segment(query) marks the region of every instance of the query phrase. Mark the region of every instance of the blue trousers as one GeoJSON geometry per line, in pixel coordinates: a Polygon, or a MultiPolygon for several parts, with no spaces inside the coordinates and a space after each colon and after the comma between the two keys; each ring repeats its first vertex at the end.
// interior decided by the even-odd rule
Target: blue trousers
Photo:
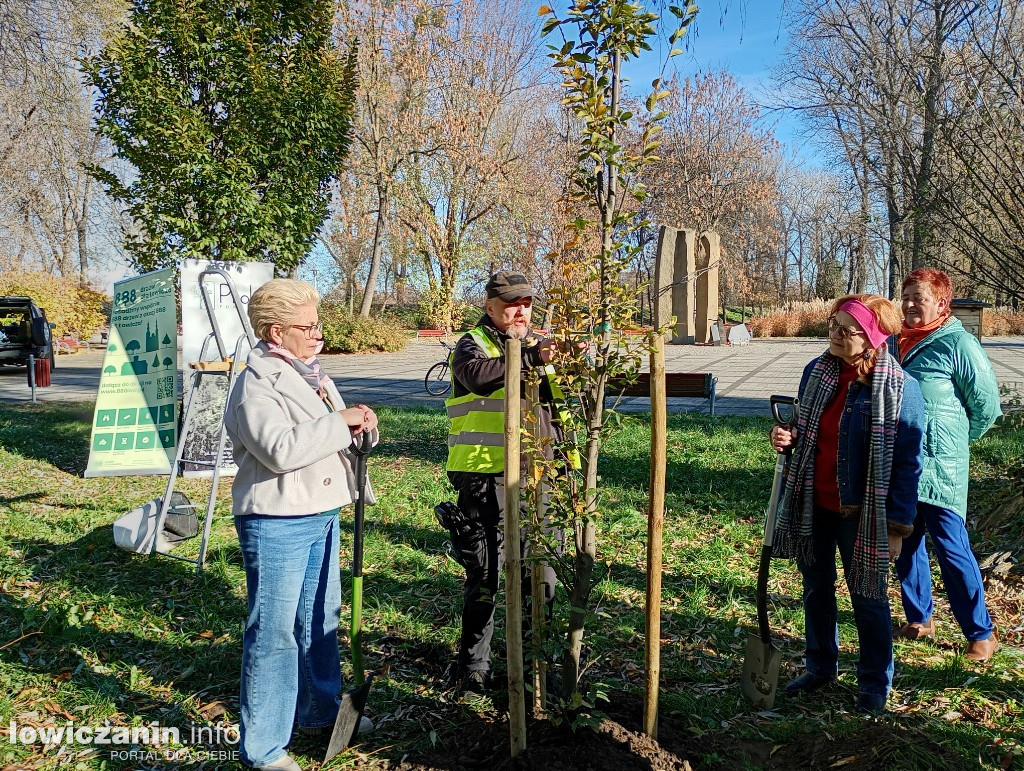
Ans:
{"type": "Polygon", "coordinates": [[[895,563],[901,584],[902,604],[908,623],[922,623],[931,618],[934,610],[929,559],[925,536],[926,531],[930,536],[952,612],[968,641],[984,640],[991,636],[994,626],[986,607],[982,577],[970,544],[964,519],[954,512],[931,504],[918,503],[913,534],[905,539],[901,555],[895,563]]]}
{"type": "Polygon", "coordinates": [[[339,705],[338,697],[342,684],[338,638],[341,597],[339,568],[338,509],[308,516],[243,516],[235,518],[246,575],[248,614],[243,637],[242,670],[240,699],[241,753],[244,763],[260,768],[284,755],[296,719],[301,726],[320,727],[334,724],[339,705]]]}
{"type": "MultiPolygon", "coordinates": [[[[835,554],[838,548],[848,586],[858,525],[858,517],[843,519],[838,513],[816,509],[812,529],[812,561],[797,560],[803,579],[803,596],[805,616],[806,668],[810,673],[825,677],[836,677],[838,670],[839,642],[838,636],[836,588],[837,574],[835,554]]],[[[885,698],[888,694],[892,683],[893,665],[891,615],[888,601],[869,598],[850,592],[858,634],[860,653],[857,665],[858,687],[860,692],[885,698]]]]}

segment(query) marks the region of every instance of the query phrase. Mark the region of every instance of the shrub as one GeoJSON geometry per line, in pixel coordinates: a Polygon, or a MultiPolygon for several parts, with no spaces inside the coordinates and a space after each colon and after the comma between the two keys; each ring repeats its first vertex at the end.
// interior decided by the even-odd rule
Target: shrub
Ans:
{"type": "Polygon", "coordinates": [[[395,352],[402,350],[409,339],[407,333],[399,326],[391,320],[375,318],[366,318],[350,315],[343,309],[336,306],[322,306],[320,317],[323,323],[324,347],[325,352],[351,353],[372,351],[395,352]]]}
{"type": "MultiPolygon", "coordinates": [[[[387,320],[393,320],[396,325],[408,330],[436,328],[436,319],[432,314],[428,303],[422,303],[415,306],[389,306],[383,315],[387,320]]],[[[464,303],[459,303],[455,311],[455,331],[471,329],[476,326],[484,312],[481,306],[464,303]]],[[[537,315],[535,310],[535,320],[537,315]]]]}
{"type": "Polygon", "coordinates": [[[446,329],[450,331],[458,331],[475,327],[481,316],[484,309],[466,302],[455,302],[450,309],[437,307],[437,302],[428,295],[418,304],[417,311],[418,328],[431,328],[446,329]],[[450,321],[448,321],[450,311],[450,321]]]}
{"type": "Polygon", "coordinates": [[[795,304],[789,309],[780,308],[759,317],[751,319],[750,324],[753,336],[758,337],[825,337],[827,333],[827,317],[832,301],[818,300],[812,302],[795,304]]]}
{"type": "Polygon", "coordinates": [[[983,335],[990,336],[1024,335],[1024,311],[1015,310],[1005,307],[986,309],[983,316],[983,335]]]}
{"type": "Polygon", "coordinates": [[[0,275],[0,295],[28,296],[40,307],[45,309],[48,321],[55,325],[55,336],[73,336],[82,339],[89,338],[106,323],[109,316],[104,310],[109,300],[105,295],[87,287],[81,287],[76,279],[57,276],[41,272],[7,271],[0,275]]]}

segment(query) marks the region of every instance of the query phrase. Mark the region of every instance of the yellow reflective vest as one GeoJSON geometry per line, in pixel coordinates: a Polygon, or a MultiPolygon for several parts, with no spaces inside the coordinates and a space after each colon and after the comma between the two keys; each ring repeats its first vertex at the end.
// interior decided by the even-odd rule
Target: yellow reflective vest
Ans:
{"type": "MultiPolygon", "coordinates": [[[[448,398],[445,403],[450,423],[448,442],[449,452],[446,471],[485,473],[504,473],[505,468],[504,434],[504,411],[505,391],[503,387],[486,396],[472,393],[448,398]]],[[[479,326],[467,332],[489,359],[503,356],[502,349],[483,327],[479,326]]],[[[564,402],[564,395],[555,381],[555,371],[551,365],[544,365],[543,371],[556,404],[564,402]]],[[[454,394],[454,371],[452,372],[454,394]]]]}

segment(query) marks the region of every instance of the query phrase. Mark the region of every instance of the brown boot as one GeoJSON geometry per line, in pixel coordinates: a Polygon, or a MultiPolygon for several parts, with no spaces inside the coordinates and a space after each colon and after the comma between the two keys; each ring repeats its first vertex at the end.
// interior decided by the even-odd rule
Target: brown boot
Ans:
{"type": "Polygon", "coordinates": [[[995,629],[994,628],[992,634],[986,639],[978,641],[969,641],[964,652],[965,657],[974,662],[981,664],[987,663],[991,659],[993,655],[1000,647],[995,629]]]}
{"type": "Polygon", "coordinates": [[[931,618],[922,623],[908,623],[901,626],[894,632],[894,638],[903,638],[911,640],[916,640],[921,638],[934,636],[935,632],[935,625],[934,618],[931,618]]]}

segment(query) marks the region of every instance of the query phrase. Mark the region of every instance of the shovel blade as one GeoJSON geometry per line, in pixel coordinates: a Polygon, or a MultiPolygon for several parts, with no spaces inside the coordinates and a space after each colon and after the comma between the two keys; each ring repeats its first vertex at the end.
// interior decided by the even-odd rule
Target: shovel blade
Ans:
{"type": "Polygon", "coordinates": [[[324,760],[326,762],[353,743],[358,732],[359,725],[368,697],[374,675],[370,673],[363,684],[342,694],[341,702],[324,760]]]}
{"type": "Polygon", "coordinates": [[[741,684],[743,693],[758,708],[768,710],[772,709],[777,691],[778,679],[781,666],[782,652],[769,643],[766,645],[758,635],[751,633],[748,638],[741,684]]]}

